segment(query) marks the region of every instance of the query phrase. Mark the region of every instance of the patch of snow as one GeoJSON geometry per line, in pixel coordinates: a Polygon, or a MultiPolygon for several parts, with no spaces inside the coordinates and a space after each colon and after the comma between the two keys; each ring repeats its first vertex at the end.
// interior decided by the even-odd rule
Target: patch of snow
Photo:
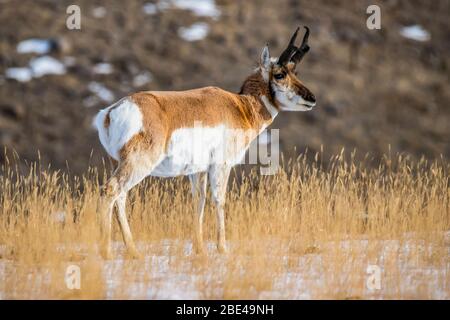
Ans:
{"type": "Polygon", "coordinates": [[[204,39],[207,35],[209,31],[209,27],[208,24],[201,22],[197,23],[195,23],[189,27],[183,27],[179,28],[178,33],[180,37],[187,41],[196,41],[204,39]]]}
{"type": "Polygon", "coordinates": [[[170,0],[162,0],[156,3],[150,3],[150,2],[143,5],[143,7],[142,7],[145,14],[149,15],[153,15],[163,11],[171,8],[172,4],[170,0]]]}
{"type": "Polygon", "coordinates": [[[157,13],[158,11],[158,6],[156,4],[152,3],[146,3],[145,5],[144,3],[142,10],[143,8],[144,13],[148,15],[153,15],[157,13]]]}
{"type": "Polygon", "coordinates": [[[192,11],[195,15],[209,17],[214,18],[218,18],[221,12],[217,7],[214,0],[172,0],[173,5],[181,9],[188,10],[192,11]]]}
{"type": "Polygon", "coordinates": [[[26,82],[30,81],[33,77],[36,78],[41,77],[45,75],[52,74],[61,75],[66,73],[65,65],[58,60],[52,57],[48,56],[41,56],[43,57],[38,57],[31,60],[28,67],[16,67],[10,68],[6,70],[5,77],[10,79],[14,79],[20,82],[26,82]]]}
{"type": "Polygon", "coordinates": [[[88,88],[91,92],[95,94],[102,100],[106,102],[112,102],[114,99],[114,95],[112,91],[106,88],[103,84],[96,82],[93,82],[89,83],[88,88]]]}
{"type": "Polygon", "coordinates": [[[143,9],[144,13],[149,15],[153,15],[157,13],[172,8],[176,8],[191,11],[195,15],[201,17],[208,17],[216,19],[221,15],[221,13],[216,4],[214,0],[161,0],[155,3],[148,3],[144,4],[143,9]]]}
{"type": "Polygon", "coordinates": [[[39,77],[50,74],[55,74],[60,75],[65,73],[66,69],[63,63],[56,59],[52,57],[48,56],[43,56],[30,60],[30,66],[34,77],[39,77]]]}
{"type": "Polygon", "coordinates": [[[95,65],[94,64],[93,71],[96,74],[109,74],[113,73],[113,67],[111,64],[107,63],[99,63],[95,65]]]}
{"type": "Polygon", "coordinates": [[[7,69],[5,74],[6,78],[13,79],[14,79],[20,82],[27,82],[31,80],[32,78],[32,72],[30,68],[9,68],[7,69]]]}
{"type": "Polygon", "coordinates": [[[410,26],[404,27],[400,30],[400,34],[404,37],[413,40],[422,42],[429,41],[431,37],[429,32],[419,25],[412,25],[410,26]]]}
{"type": "Polygon", "coordinates": [[[152,81],[153,79],[153,78],[152,74],[148,71],[144,71],[136,75],[133,79],[133,86],[136,87],[140,87],[152,81]]]}
{"type": "Polygon", "coordinates": [[[31,53],[42,54],[46,54],[51,51],[52,45],[52,41],[48,39],[30,39],[22,41],[17,45],[17,52],[21,54],[31,53]]]}
{"type": "MultiPolygon", "coordinates": [[[[365,235],[357,238],[339,239],[317,243],[321,250],[308,254],[292,252],[288,246],[277,252],[286,244],[284,239],[272,238],[249,240],[244,243],[237,241],[229,241],[230,249],[230,256],[217,255],[215,241],[207,241],[206,246],[208,259],[205,265],[201,264],[192,250],[192,241],[164,239],[152,242],[136,242],[138,249],[144,256],[143,260],[131,260],[125,258],[126,247],[122,241],[113,241],[112,246],[115,258],[111,260],[96,258],[101,274],[99,281],[104,284],[104,298],[109,299],[199,299],[224,297],[224,280],[237,274],[251,273],[246,264],[233,266],[234,254],[238,254],[243,261],[252,260],[254,256],[235,250],[249,244],[253,241],[265,248],[269,259],[274,251],[279,253],[274,258],[281,262],[280,269],[268,271],[271,277],[269,286],[260,288],[248,288],[256,299],[284,299],[353,298],[372,299],[413,298],[450,299],[448,287],[448,263],[435,263],[426,261],[427,256],[440,248],[440,244],[432,243],[407,237],[400,240],[369,239],[365,235]],[[373,291],[367,287],[367,280],[370,275],[367,271],[367,265],[378,265],[381,271],[381,288],[373,291]],[[340,260],[334,258],[345,255],[348,259],[340,260]]],[[[0,285],[0,297],[53,298],[46,289],[54,278],[61,275],[43,267],[30,267],[27,279],[27,292],[16,292],[14,288],[0,285]]],[[[92,257],[91,244],[64,241],[57,246],[58,253],[72,253],[71,257],[81,257],[76,263],[83,269],[87,257],[92,257]]],[[[17,262],[4,258],[0,262],[0,278],[17,277],[18,271],[17,262]]],[[[242,294],[239,287],[227,287],[228,292],[238,297],[242,294]]],[[[0,254],[6,256],[7,246],[0,244],[0,254]]],[[[450,250],[444,246],[446,252],[436,251],[444,254],[450,250]]],[[[74,262],[66,261],[67,265],[74,262]]]]}
{"type": "Polygon", "coordinates": [[[92,15],[96,18],[101,18],[105,17],[106,13],[107,12],[105,8],[100,6],[101,7],[97,7],[92,10],[92,15]]]}

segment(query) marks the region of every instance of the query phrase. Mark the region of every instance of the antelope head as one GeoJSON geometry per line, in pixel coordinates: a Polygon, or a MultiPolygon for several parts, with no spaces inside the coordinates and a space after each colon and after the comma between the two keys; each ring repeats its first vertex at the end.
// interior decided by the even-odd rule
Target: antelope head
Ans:
{"type": "Polygon", "coordinates": [[[302,42],[299,47],[295,47],[295,42],[299,28],[293,34],[287,47],[283,52],[278,59],[271,58],[269,52],[268,45],[265,46],[261,54],[260,62],[261,72],[265,81],[269,83],[270,88],[273,93],[273,97],[280,111],[309,111],[316,105],[316,99],[313,93],[306,87],[302,83],[297,76],[296,67],[310,48],[308,45],[309,28],[305,26],[306,31],[302,42]]]}

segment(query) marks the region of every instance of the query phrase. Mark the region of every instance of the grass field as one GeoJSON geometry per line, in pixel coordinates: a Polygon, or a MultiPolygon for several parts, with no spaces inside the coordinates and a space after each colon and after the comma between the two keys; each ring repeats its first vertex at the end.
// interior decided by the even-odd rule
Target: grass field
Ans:
{"type": "Polygon", "coordinates": [[[132,191],[127,203],[127,209],[133,234],[143,258],[139,260],[128,259],[116,221],[113,228],[114,260],[103,260],[99,253],[98,207],[102,172],[92,169],[81,178],[40,168],[38,164],[32,164],[28,174],[19,174],[13,160],[8,160],[2,169],[0,177],[0,299],[34,298],[93,299],[141,298],[186,299],[398,299],[450,299],[450,200],[449,179],[450,165],[444,158],[433,162],[413,161],[401,156],[387,156],[377,168],[345,158],[342,154],[336,156],[325,166],[318,160],[312,163],[304,156],[289,162],[274,176],[260,176],[255,168],[251,173],[238,174],[230,181],[226,212],[226,231],[230,252],[226,255],[218,254],[215,245],[215,219],[212,204],[207,201],[205,225],[208,252],[206,256],[197,255],[192,251],[193,217],[195,211],[187,179],[148,179],[132,191]],[[81,289],[69,290],[64,279],[68,265],[78,265],[81,272],[81,289]],[[380,286],[374,289],[366,284],[371,276],[369,265],[380,269],[380,286]]]}

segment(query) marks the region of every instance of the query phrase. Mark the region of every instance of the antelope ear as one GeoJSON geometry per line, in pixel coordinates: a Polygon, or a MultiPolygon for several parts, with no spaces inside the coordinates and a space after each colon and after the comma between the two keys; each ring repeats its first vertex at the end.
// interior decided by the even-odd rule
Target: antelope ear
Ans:
{"type": "Polygon", "coordinates": [[[260,61],[260,65],[267,71],[269,70],[270,64],[270,55],[268,46],[266,43],[266,45],[263,49],[261,53],[260,61]]]}

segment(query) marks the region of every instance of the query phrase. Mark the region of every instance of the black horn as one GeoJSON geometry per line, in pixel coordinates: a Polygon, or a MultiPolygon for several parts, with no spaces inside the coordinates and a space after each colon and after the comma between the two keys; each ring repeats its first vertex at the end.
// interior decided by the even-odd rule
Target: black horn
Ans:
{"type": "Polygon", "coordinates": [[[280,56],[277,62],[279,65],[283,65],[289,62],[290,61],[292,56],[298,49],[295,45],[295,41],[299,30],[299,27],[298,27],[292,36],[287,47],[280,56]]]}
{"type": "Polygon", "coordinates": [[[306,31],[301,45],[291,57],[290,60],[296,64],[300,62],[305,54],[309,51],[310,48],[308,44],[308,40],[310,31],[308,27],[306,25],[305,27],[306,31]]]}

